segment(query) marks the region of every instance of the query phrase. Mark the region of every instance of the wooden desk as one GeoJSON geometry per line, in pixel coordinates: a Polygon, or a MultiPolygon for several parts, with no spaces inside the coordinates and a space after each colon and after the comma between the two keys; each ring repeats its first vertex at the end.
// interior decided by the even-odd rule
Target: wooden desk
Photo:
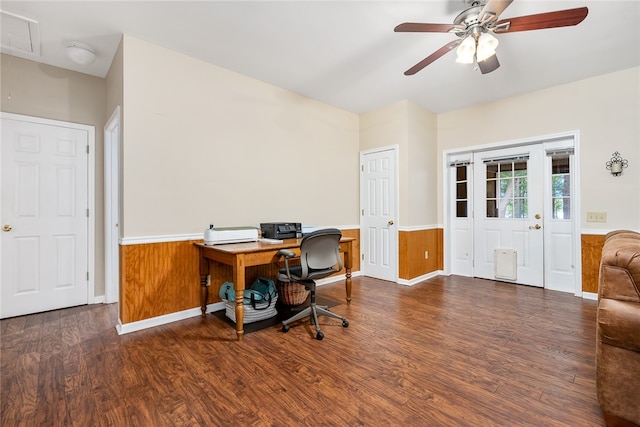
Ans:
{"type": "MultiPolygon", "coordinates": [[[[202,316],[206,316],[206,307],[208,296],[207,276],[209,275],[209,265],[211,261],[221,263],[232,267],[233,275],[232,279],[236,296],[243,295],[245,287],[245,267],[275,263],[280,260],[276,253],[281,249],[287,249],[294,250],[299,256],[299,249],[302,239],[287,239],[278,244],[258,242],[214,245],[208,246],[201,243],[194,243],[199,249],[200,256],[199,267],[201,291],[201,306],[202,316]]],[[[340,242],[340,252],[344,252],[345,285],[347,305],[351,302],[351,278],[353,262],[353,247],[352,243],[356,238],[343,237],[340,242]]],[[[235,312],[236,316],[236,332],[238,340],[242,339],[244,332],[243,326],[244,314],[243,298],[236,298],[235,312]]]]}

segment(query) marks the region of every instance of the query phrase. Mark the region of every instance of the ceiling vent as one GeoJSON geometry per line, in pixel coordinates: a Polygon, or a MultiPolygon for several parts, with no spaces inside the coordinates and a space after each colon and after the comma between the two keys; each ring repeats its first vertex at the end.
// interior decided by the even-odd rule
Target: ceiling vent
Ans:
{"type": "Polygon", "coordinates": [[[33,20],[3,11],[0,11],[0,15],[1,21],[0,25],[1,31],[1,44],[2,50],[11,53],[23,53],[40,56],[40,42],[38,22],[33,20]]]}

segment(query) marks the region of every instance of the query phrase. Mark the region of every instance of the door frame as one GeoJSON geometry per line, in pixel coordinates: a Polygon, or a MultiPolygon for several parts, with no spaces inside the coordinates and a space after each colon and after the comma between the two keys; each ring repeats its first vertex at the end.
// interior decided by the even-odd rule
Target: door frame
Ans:
{"type": "MultiPolygon", "coordinates": [[[[581,231],[580,174],[580,131],[572,131],[515,140],[459,148],[442,151],[442,181],[444,237],[443,245],[444,261],[444,273],[447,275],[451,274],[451,262],[453,254],[451,209],[452,203],[451,197],[455,197],[454,188],[455,182],[451,182],[451,175],[449,171],[449,162],[451,157],[474,152],[493,150],[539,144],[570,138],[573,140],[574,158],[572,176],[573,191],[572,208],[574,213],[573,224],[575,259],[574,295],[581,297],[582,293],[581,231]]],[[[545,239],[545,254],[547,250],[547,239],[545,239]]],[[[546,166],[544,174],[548,173],[546,166]]]]}
{"type": "MultiPolygon", "coordinates": [[[[398,240],[399,236],[399,220],[400,216],[399,209],[400,205],[399,198],[399,144],[387,146],[360,151],[359,157],[360,171],[359,176],[362,177],[362,167],[365,156],[370,154],[388,151],[393,151],[395,156],[394,172],[395,188],[394,187],[395,196],[393,199],[395,215],[395,227],[393,232],[395,233],[395,246],[392,250],[392,255],[394,258],[395,269],[392,282],[398,283],[399,279],[399,244],[398,240]]],[[[363,222],[363,206],[367,206],[367,192],[364,183],[361,178],[360,183],[360,231],[361,241],[360,248],[361,274],[367,276],[365,264],[361,261],[365,255],[365,245],[361,243],[364,235],[363,222]]]]}
{"type": "Polygon", "coordinates": [[[87,245],[87,270],[88,274],[87,283],[87,304],[93,304],[102,301],[96,301],[95,292],[95,217],[96,213],[95,194],[95,126],[88,125],[19,114],[0,112],[0,119],[6,119],[20,121],[48,126],[64,127],[87,132],[88,155],[87,159],[88,163],[87,168],[87,200],[89,208],[88,216],[87,245]]]}
{"type": "Polygon", "coordinates": [[[121,236],[119,224],[120,214],[120,166],[121,132],[120,106],[117,106],[104,128],[104,212],[105,266],[105,303],[114,303],[119,301],[119,245],[121,236]]]}

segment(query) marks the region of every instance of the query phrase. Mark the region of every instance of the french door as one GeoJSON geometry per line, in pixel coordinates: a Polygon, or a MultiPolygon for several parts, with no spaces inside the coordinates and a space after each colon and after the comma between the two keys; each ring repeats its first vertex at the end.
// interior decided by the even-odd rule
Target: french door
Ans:
{"type": "Polygon", "coordinates": [[[475,184],[474,205],[474,250],[475,256],[474,275],[481,278],[505,280],[517,283],[542,287],[544,283],[544,243],[542,226],[543,222],[543,164],[544,154],[541,145],[528,147],[479,152],[474,154],[474,180],[475,184]]]}
{"type": "Polygon", "coordinates": [[[448,202],[448,219],[445,234],[447,241],[446,255],[447,269],[451,273],[542,287],[581,295],[580,276],[580,229],[579,216],[578,164],[574,152],[577,146],[577,133],[550,137],[543,141],[535,141],[515,147],[456,152],[447,155],[448,169],[446,191],[448,202]]]}

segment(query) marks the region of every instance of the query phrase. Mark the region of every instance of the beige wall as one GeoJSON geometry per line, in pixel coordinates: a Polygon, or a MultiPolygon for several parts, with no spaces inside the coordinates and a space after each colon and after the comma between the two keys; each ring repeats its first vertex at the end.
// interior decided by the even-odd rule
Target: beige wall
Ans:
{"type": "Polygon", "coordinates": [[[438,210],[437,205],[437,181],[436,176],[439,160],[437,156],[437,116],[429,111],[413,103],[408,103],[408,136],[407,165],[408,169],[406,186],[407,198],[407,226],[426,226],[433,227],[437,225],[438,210]]]}
{"type": "MultiPolygon", "coordinates": [[[[487,104],[438,115],[438,159],[443,151],[465,147],[527,139],[535,137],[572,131],[580,131],[580,152],[581,220],[583,229],[607,231],[618,228],[640,229],[640,68],[636,67],[618,72],[517,96],[487,104]],[[620,177],[613,177],[605,168],[605,164],[611,157],[614,151],[619,151],[629,162],[629,166],[620,177]],[[607,212],[607,223],[586,222],[587,211],[607,212]]],[[[441,170],[442,166],[439,161],[438,186],[439,223],[443,221],[441,170]]]]}
{"type": "Polygon", "coordinates": [[[160,236],[201,232],[211,222],[219,226],[256,225],[269,221],[298,221],[308,225],[355,225],[359,224],[358,116],[279,88],[125,35],[123,44],[124,92],[123,185],[124,237],[160,236]]]}
{"type": "Polygon", "coordinates": [[[435,156],[437,147],[436,115],[413,103],[406,100],[360,115],[360,150],[367,150],[394,145],[398,146],[399,209],[398,226],[403,227],[421,227],[435,225],[437,216],[435,172],[437,165],[435,156]]]}
{"type": "Polygon", "coordinates": [[[104,295],[103,206],[103,126],[117,104],[122,106],[124,228],[126,237],[154,236],[200,232],[209,221],[222,225],[256,225],[262,221],[296,221],[319,225],[359,225],[359,151],[396,144],[400,145],[400,225],[410,227],[442,223],[441,162],[443,150],[516,140],[576,130],[580,130],[582,226],[589,229],[640,228],[640,68],[634,68],[437,116],[406,100],[359,116],[127,36],[124,37],[106,80],[5,55],[1,55],[1,111],[92,125],[96,127],[96,284],[95,295],[104,295]],[[622,177],[613,178],[603,166],[616,149],[630,162],[622,177]],[[609,222],[602,224],[585,222],[586,211],[607,211],[609,222]],[[319,204],[309,194],[322,194],[319,204]],[[432,202],[437,193],[438,209],[432,202]]]}
{"type": "MultiPolygon", "coordinates": [[[[121,106],[121,115],[124,108],[123,103],[124,96],[123,81],[123,45],[121,41],[115,54],[108,72],[105,78],[106,88],[106,108],[107,120],[109,119],[117,107],[121,106]]],[[[121,122],[123,121],[121,117],[121,122]]]]}
{"type": "Polygon", "coordinates": [[[8,55],[1,54],[1,95],[0,110],[6,112],[95,126],[95,199],[96,203],[95,220],[95,296],[104,295],[104,243],[103,186],[103,130],[105,122],[105,83],[103,79],[38,63],[8,55]]]}

